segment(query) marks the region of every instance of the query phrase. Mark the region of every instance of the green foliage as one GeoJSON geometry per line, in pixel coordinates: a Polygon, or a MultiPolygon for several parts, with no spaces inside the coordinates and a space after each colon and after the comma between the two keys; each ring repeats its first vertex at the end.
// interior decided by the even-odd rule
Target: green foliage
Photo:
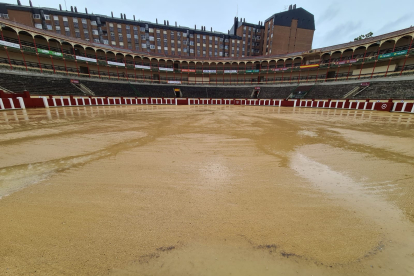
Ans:
{"type": "Polygon", "coordinates": [[[363,40],[361,39],[369,38],[373,36],[373,33],[371,32],[368,33],[364,35],[361,35],[358,37],[354,39],[354,41],[363,40]]]}

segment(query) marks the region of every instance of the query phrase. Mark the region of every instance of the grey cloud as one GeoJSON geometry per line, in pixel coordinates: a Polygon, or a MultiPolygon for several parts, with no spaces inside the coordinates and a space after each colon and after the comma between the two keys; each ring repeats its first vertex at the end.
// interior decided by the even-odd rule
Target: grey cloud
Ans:
{"type": "MultiPolygon", "coordinates": [[[[390,32],[403,28],[402,24],[412,19],[411,14],[408,13],[404,15],[395,20],[396,21],[386,23],[385,25],[375,32],[374,31],[374,35],[378,35],[390,32]]],[[[407,25],[405,28],[406,28],[410,27],[408,23],[407,25]]]]}
{"type": "Polygon", "coordinates": [[[336,4],[331,4],[324,12],[324,13],[317,18],[316,21],[317,24],[320,24],[324,22],[329,21],[335,18],[339,14],[340,10],[339,6],[336,4]]]}
{"type": "Polygon", "coordinates": [[[348,21],[348,22],[336,26],[332,29],[323,33],[321,36],[317,36],[315,40],[320,43],[314,45],[314,48],[318,48],[328,46],[344,43],[351,41],[357,36],[359,35],[358,32],[363,32],[361,28],[361,22],[348,21]]]}

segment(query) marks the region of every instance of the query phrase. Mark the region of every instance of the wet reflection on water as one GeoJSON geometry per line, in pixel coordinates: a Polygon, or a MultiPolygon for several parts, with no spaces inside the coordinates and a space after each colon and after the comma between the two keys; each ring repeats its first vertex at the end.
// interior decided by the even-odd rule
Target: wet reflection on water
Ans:
{"type": "MultiPolygon", "coordinates": [[[[191,105],[192,106],[179,107],[192,111],[200,111],[213,110],[217,111],[234,110],[241,107],[240,111],[247,110],[256,114],[289,114],[312,115],[319,117],[338,117],[358,120],[370,122],[376,122],[398,124],[404,124],[408,125],[412,123],[413,119],[413,114],[406,113],[382,112],[341,109],[319,109],[315,108],[283,107],[244,106],[240,107],[234,106],[224,106],[219,105],[215,106],[191,105]]],[[[19,110],[9,111],[1,111],[3,122],[8,123],[24,121],[29,122],[33,122],[46,119],[50,121],[61,119],[71,119],[75,117],[90,117],[121,114],[143,111],[168,110],[176,108],[173,106],[151,105],[141,105],[137,106],[109,106],[71,107],[40,109],[19,110]],[[29,119],[28,111],[34,115],[29,119]]]]}

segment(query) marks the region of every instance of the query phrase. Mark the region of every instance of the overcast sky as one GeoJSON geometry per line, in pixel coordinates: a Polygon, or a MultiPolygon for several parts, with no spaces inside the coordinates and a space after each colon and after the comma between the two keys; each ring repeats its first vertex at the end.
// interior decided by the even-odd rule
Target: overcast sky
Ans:
{"type": "MultiPolygon", "coordinates": [[[[314,14],[316,29],[313,42],[313,49],[352,41],[355,37],[372,31],[374,36],[409,27],[414,24],[414,1],[410,0],[391,1],[377,0],[350,0],[346,1],[330,0],[317,0],[311,1],[299,0],[295,2],[282,1],[222,0],[193,1],[149,0],[145,1],[127,0],[66,0],[66,5],[69,11],[71,6],[77,6],[79,12],[84,12],[86,6],[89,13],[100,14],[110,16],[112,10],[115,17],[119,17],[121,12],[126,14],[127,19],[132,19],[134,14],[137,19],[154,22],[157,17],[159,23],[168,20],[171,26],[176,20],[178,25],[194,28],[194,25],[201,26],[221,32],[226,32],[231,28],[234,18],[238,13],[238,18],[246,18],[246,22],[257,24],[260,21],[264,21],[273,14],[283,11],[291,4],[295,4],[314,14]]],[[[65,0],[32,0],[34,7],[48,7],[58,9],[60,3],[65,10],[65,0]]],[[[16,4],[18,0],[0,0],[2,2],[16,4]]],[[[21,0],[23,5],[28,5],[29,0],[21,0]]]]}

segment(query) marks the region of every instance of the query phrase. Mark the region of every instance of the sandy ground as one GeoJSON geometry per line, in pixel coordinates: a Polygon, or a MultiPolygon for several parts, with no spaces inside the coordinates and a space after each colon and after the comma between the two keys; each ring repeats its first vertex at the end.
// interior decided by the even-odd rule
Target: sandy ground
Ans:
{"type": "Polygon", "coordinates": [[[0,112],[0,275],[401,275],[414,275],[414,115],[366,111],[265,107],[223,106],[113,106],[107,107],[58,108],[0,112]]]}

